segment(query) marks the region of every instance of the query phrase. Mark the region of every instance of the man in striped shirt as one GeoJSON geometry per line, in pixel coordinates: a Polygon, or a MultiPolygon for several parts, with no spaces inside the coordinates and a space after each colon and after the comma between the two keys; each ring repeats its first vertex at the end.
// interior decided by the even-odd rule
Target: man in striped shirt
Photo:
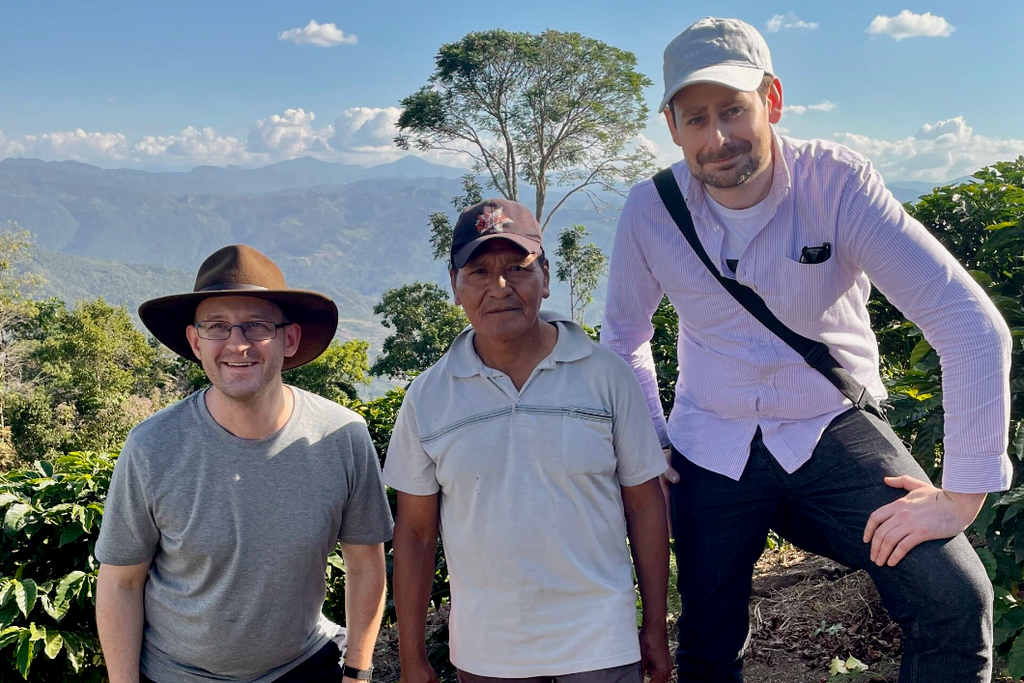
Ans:
{"type": "Polygon", "coordinates": [[[719,273],[752,289],[787,328],[826,345],[834,358],[878,401],[887,396],[877,368],[879,355],[866,306],[872,283],[920,329],[942,359],[945,419],[945,452],[942,488],[934,487],[884,419],[856,407],[821,374],[740,305],[705,266],[677,228],[651,180],[634,187],[621,215],[612,260],[602,342],[629,361],[643,388],[662,446],[670,450],[673,518],[682,600],[677,657],[680,681],[742,681],[742,658],[749,634],[748,609],[752,570],[770,526],[801,547],[868,571],[905,635],[901,682],[988,681],[991,674],[992,590],[981,562],[962,533],[977,516],[987,493],[1007,489],[1013,472],[1008,457],[1010,334],[991,301],[955,259],[895,200],[867,159],[838,144],[784,138],[771,127],[782,118],[782,85],[774,75],[767,45],[755,29],[737,20],[705,18],[681,33],[665,50],[665,94],[662,106],[673,138],[685,157],[671,168],[701,244],[719,273]],[[674,406],[667,424],[662,413],[651,350],[652,314],[665,294],[679,314],[678,377],[674,406]]]}

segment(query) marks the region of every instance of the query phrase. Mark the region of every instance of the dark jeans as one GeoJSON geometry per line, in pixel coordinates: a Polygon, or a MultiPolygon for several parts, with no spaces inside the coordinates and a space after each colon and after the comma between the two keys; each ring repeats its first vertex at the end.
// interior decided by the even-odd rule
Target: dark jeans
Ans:
{"type": "Polygon", "coordinates": [[[555,676],[548,676],[521,678],[501,678],[480,676],[463,671],[458,672],[459,683],[641,683],[640,668],[640,662],[632,664],[587,672],[555,676]]]}
{"type": "MultiPolygon", "coordinates": [[[[340,633],[336,638],[328,642],[309,658],[274,681],[274,683],[341,683],[343,669],[343,653],[339,645],[345,641],[340,633]]],[[[156,683],[144,675],[140,674],[140,683],[156,683]]]]}
{"type": "Polygon", "coordinates": [[[758,432],[751,445],[750,459],[739,482],[695,466],[674,450],[673,463],[682,480],[672,487],[672,511],[683,613],[678,622],[679,644],[677,655],[679,682],[741,683],[742,658],[749,641],[749,604],[753,566],[762,552],[769,527],[801,548],[852,567],[868,570],[891,616],[900,623],[905,638],[900,683],[989,683],[991,674],[992,622],[992,588],[981,562],[963,534],[948,540],[926,542],[916,547],[895,567],[878,567],[869,560],[870,546],[861,540],[870,513],[906,494],[885,484],[882,477],[908,474],[927,481],[926,475],[885,421],[854,408],[837,417],[827,428],[809,461],[792,474],[787,474],[767,451],[758,432]]]}

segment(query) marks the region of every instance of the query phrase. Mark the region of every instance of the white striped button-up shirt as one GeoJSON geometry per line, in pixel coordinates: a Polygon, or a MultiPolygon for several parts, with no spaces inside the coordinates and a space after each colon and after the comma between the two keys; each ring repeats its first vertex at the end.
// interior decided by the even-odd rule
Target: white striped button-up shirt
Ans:
{"type": "MultiPolygon", "coordinates": [[[[827,343],[833,356],[879,400],[887,396],[879,372],[879,354],[866,306],[872,282],[905,316],[917,324],[939,355],[943,372],[945,424],[944,488],[965,493],[1002,491],[1009,487],[1013,468],[1006,454],[1010,411],[1009,380],[1011,338],[1006,324],[985,293],[942,245],[894,199],[868,160],[844,146],[819,140],[801,141],[774,134],[775,162],[765,221],[740,258],[735,278],[757,292],[780,320],[799,334],[827,343]],[[832,258],[815,265],[798,263],[803,246],[832,245],[832,258]]],[[[766,446],[788,473],[806,463],[829,422],[851,405],[832,384],[741,307],[704,267],[670,217],[650,179],[633,188],[621,214],[613,253],[601,341],[629,362],[643,388],[654,424],[663,445],[671,443],[694,464],[738,480],[746,466],[751,440],[759,426],[766,446]],[[660,404],[650,341],[653,335],[652,314],[665,294],[679,315],[678,359],[679,371],[674,404],[667,425],[660,404]]],[[[715,263],[722,264],[723,229],[707,204],[702,187],[682,160],[672,166],[704,248],[715,263]]]]}

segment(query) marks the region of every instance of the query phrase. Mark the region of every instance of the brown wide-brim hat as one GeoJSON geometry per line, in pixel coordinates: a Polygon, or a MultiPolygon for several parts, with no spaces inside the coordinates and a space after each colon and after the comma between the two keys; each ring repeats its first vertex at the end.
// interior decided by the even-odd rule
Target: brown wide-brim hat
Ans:
{"type": "Polygon", "coordinates": [[[281,269],[264,254],[246,245],[231,245],[218,250],[203,262],[197,275],[193,292],[156,298],[141,303],[138,313],[143,323],[155,338],[179,355],[195,363],[201,362],[193,353],[186,335],[186,328],[195,322],[195,312],[199,303],[207,298],[229,296],[252,296],[273,302],[282,309],[288,321],[299,324],[301,331],[300,345],[296,353],[284,359],[283,369],[287,370],[311,362],[327,349],[334,337],[338,322],[338,311],[334,302],[325,295],[313,291],[287,288],[281,269]]]}

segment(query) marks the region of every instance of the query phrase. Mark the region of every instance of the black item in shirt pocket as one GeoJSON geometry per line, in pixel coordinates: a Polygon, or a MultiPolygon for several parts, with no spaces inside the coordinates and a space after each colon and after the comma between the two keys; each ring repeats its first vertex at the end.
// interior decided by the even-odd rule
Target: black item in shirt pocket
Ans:
{"type": "Polygon", "coordinates": [[[821,246],[806,246],[802,248],[799,263],[804,264],[820,264],[826,262],[831,257],[832,253],[831,244],[825,241],[821,246]]]}

